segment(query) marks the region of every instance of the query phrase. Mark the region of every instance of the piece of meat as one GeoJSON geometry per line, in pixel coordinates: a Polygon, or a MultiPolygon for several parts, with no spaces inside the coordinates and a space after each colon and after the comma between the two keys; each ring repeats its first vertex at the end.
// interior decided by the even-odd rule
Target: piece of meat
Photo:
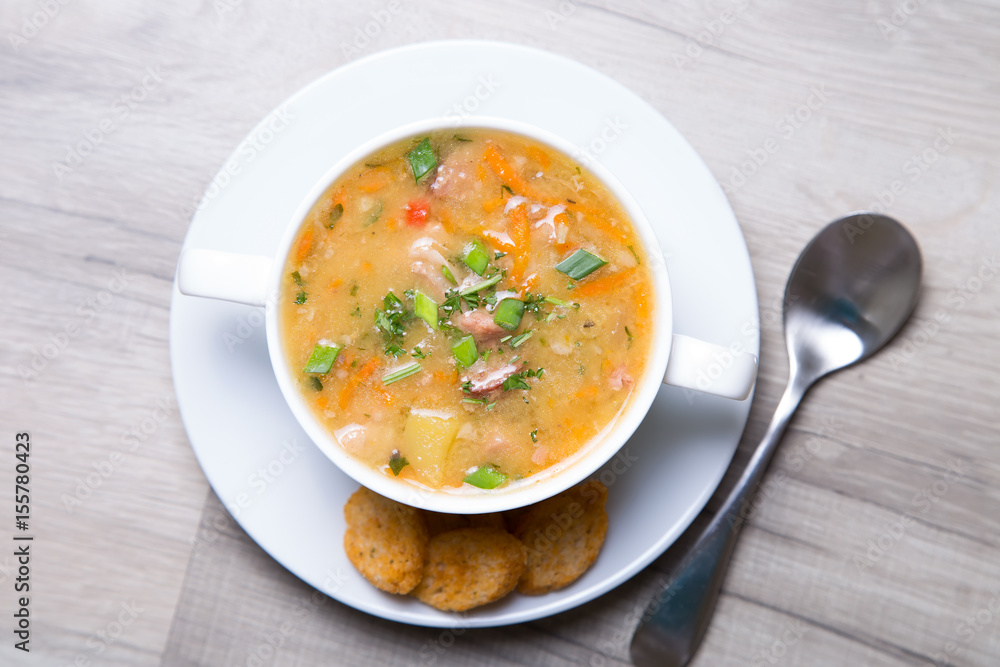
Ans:
{"type": "Polygon", "coordinates": [[[534,464],[539,465],[543,465],[547,459],[548,451],[548,446],[542,445],[535,449],[531,459],[534,464]]]}
{"type": "Polygon", "coordinates": [[[481,308],[461,313],[455,319],[455,326],[465,333],[472,334],[477,342],[491,338],[498,338],[507,332],[495,322],[492,314],[481,308]]]}
{"type": "Polygon", "coordinates": [[[508,364],[498,368],[487,368],[481,360],[471,366],[467,375],[463,376],[462,381],[471,383],[470,394],[475,397],[480,397],[500,388],[505,380],[517,372],[518,367],[512,364],[508,364]]]}
{"type": "Polygon", "coordinates": [[[476,158],[471,147],[459,147],[449,154],[437,168],[434,179],[430,186],[430,190],[433,195],[443,198],[464,201],[473,195],[482,186],[475,177],[477,164],[476,158]]]}
{"type": "Polygon", "coordinates": [[[612,390],[617,391],[621,390],[624,387],[632,384],[633,380],[632,376],[626,372],[626,365],[621,365],[614,370],[610,375],[608,379],[609,386],[612,390]]]}

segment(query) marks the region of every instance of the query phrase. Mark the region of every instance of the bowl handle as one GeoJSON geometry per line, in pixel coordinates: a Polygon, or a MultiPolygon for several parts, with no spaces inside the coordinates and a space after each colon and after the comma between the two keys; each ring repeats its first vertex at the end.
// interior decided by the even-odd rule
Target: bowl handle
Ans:
{"type": "Polygon", "coordinates": [[[758,360],[755,355],[706,342],[689,336],[674,334],[668,363],[663,382],[667,384],[695,390],[732,399],[743,400],[748,397],[756,379],[758,360]]]}
{"type": "Polygon", "coordinates": [[[179,291],[186,295],[220,299],[253,306],[264,306],[267,301],[268,284],[273,262],[272,258],[195,248],[183,250],[179,263],[177,278],[179,291]]]}

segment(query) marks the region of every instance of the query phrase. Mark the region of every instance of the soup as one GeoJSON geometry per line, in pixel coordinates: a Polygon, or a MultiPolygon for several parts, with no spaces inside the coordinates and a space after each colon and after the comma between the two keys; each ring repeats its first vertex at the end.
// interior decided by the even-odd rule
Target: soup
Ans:
{"type": "Polygon", "coordinates": [[[641,242],[620,204],[597,179],[566,155],[530,138],[491,129],[441,130],[395,143],[351,166],[316,202],[295,238],[285,265],[279,302],[279,322],[284,349],[299,390],[316,417],[348,453],[388,475],[435,489],[493,489],[532,475],[570,457],[611,426],[628,403],[634,383],[643,376],[653,337],[653,279],[641,242]]]}

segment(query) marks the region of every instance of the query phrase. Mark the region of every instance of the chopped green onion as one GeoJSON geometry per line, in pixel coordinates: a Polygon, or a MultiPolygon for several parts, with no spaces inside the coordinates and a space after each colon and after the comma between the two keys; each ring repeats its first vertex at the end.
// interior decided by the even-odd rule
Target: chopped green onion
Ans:
{"type": "Polygon", "coordinates": [[[383,202],[380,198],[373,207],[369,209],[368,214],[363,226],[367,227],[373,224],[378,220],[382,213],[384,207],[383,202]]]}
{"type": "Polygon", "coordinates": [[[322,391],[323,387],[322,383],[319,378],[315,375],[309,376],[310,382],[311,387],[316,391],[322,391]]]}
{"type": "Polygon", "coordinates": [[[556,265],[555,269],[565,274],[574,280],[579,280],[601,267],[609,263],[584,249],[579,249],[569,257],[556,265]]]}
{"type": "Polygon", "coordinates": [[[411,376],[421,371],[423,367],[417,362],[413,362],[386,375],[382,378],[384,386],[411,376]]]}
{"type": "Polygon", "coordinates": [[[416,316],[425,321],[432,330],[438,330],[438,304],[422,292],[417,291],[415,294],[415,303],[414,308],[416,316]]]}
{"type": "Polygon", "coordinates": [[[299,271],[295,271],[290,274],[293,280],[297,286],[302,287],[304,286],[304,282],[301,276],[299,271]]]}
{"type": "Polygon", "coordinates": [[[494,466],[490,465],[486,465],[478,468],[473,472],[465,477],[463,481],[468,484],[483,489],[493,489],[501,485],[507,481],[507,476],[501,472],[494,466]]]}
{"type": "Polygon", "coordinates": [[[311,373],[324,374],[329,372],[333,364],[339,355],[341,348],[337,346],[324,345],[317,342],[303,370],[304,373],[311,373]]]}
{"type": "Polygon", "coordinates": [[[531,386],[525,381],[521,374],[514,374],[504,380],[502,387],[504,391],[508,391],[517,389],[524,390],[530,390],[531,386]]]}
{"type": "Polygon", "coordinates": [[[432,170],[437,166],[437,161],[428,136],[422,140],[408,155],[408,159],[416,182],[432,170]]]}
{"type": "Polygon", "coordinates": [[[561,306],[565,307],[570,305],[569,302],[553,297],[544,297],[544,301],[557,306],[561,306]]]}
{"type": "Polygon", "coordinates": [[[441,265],[441,271],[445,278],[449,280],[453,285],[457,285],[458,282],[453,274],[447,266],[448,265],[441,265]]]}
{"type": "Polygon", "coordinates": [[[516,348],[523,344],[525,342],[532,336],[534,335],[534,330],[529,330],[513,338],[510,342],[511,347],[516,348]]]}
{"type": "Polygon", "coordinates": [[[502,184],[502,188],[511,195],[514,195],[514,192],[510,186],[506,184],[502,184]]]}
{"type": "Polygon", "coordinates": [[[383,305],[388,310],[402,311],[404,307],[403,301],[392,292],[390,290],[383,299],[383,305]]]}
{"type": "Polygon", "coordinates": [[[389,460],[389,466],[395,477],[398,476],[402,469],[409,464],[409,463],[406,457],[401,456],[399,450],[393,450],[389,460]]]}
{"type": "Polygon", "coordinates": [[[536,429],[532,431],[531,430],[530,435],[531,439],[533,443],[537,443],[538,439],[537,436],[538,430],[536,429]]]}
{"type": "Polygon", "coordinates": [[[299,291],[294,301],[295,304],[304,304],[307,299],[307,293],[304,291],[299,291]]]}
{"type": "Polygon", "coordinates": [[[504,298],[496,307],[494,311],[494,322],[499,326],[509,331],[516,330],[519,325],[523,315],[525,305],[522,301],[512,298],[504,298]]]}
{"type": "Polygon", "coordinates": [[[454,134],[454,139],[460,142],[472,142],[472,139],[470,139],[458,134],[454,134]]]}
{"type": "Polygon", "coordinates": [[[467,335],[452,345],[451,349],[457,361],[464,367],[470,366],[478,360],[479,354],[474,339],[472,335],[467,335]]]}
{"type": "Polygon", "coordinates": [[[344,207],[341,203],[337,203],[331,210],[329,217],[329,222],[328,227],[332,229],[337,221],[340,219],[344,211],[344,207]]]}
{"type": "Polygon", "coordinates": [[[641,264],[641,260],[632,244],[630,244],[627,246],[633,256],[638,264],[641,264]]]}
{"type": "Polygon", "coordinates": [[[464,249],[462,258],[468,267],[478,275],[481,276],[489,264],[489,257],[483,245],[477,240],[467,244],[464,249]]]}
{"type": "Polygon", "coordinates": [[[488,279],[473,285],[459,292],[459,296],[466,296],[478,292],[491,286],[499,282],[503,278],[502,274],[498,273],[497,274],[488,279]]]}
{"type": "Polygon", "coordinates": [[[485,399],[479,398],[472,398],[466,397],[462,399],[462,403],[485,405],[489,402],[485,399]]]}

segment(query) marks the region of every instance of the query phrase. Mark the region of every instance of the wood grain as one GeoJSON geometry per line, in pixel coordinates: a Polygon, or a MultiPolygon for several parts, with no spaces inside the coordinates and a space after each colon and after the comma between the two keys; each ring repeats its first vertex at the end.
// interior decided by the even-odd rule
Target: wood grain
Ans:
{"type": "MultiPolygon", "coordinates": [[[[0,6],[0,122],[5,130],[0,160],[0,293],[5,321],[0,333],[0,409],[6,437],[26,429],[33,437],[34,633],[30,658],[2,642],[2,664],[243,665],[288,618],[295,626],[263,664],[624,665],[636,615],[693,535],[687,535],[646,572],[594,602],[556,617],[515,627],[447,634],[374,619],[327,599],[310,603],[311,590],[277,565],[227,519],[197,466],[173,403],[166,330],[174,266],[194,205],[233,146],[280,100],[331,68],[389,47],[432,39],[487,38],[539,46],[578,60],[621,81],[659,109],[694,145],[726,190],[750,247],[761,304],[762,356],[757,398],[734,466],[737,470],[764,429],[787,373],[779,320],[783,282],[801,247],[827,221],[854,209],[881,205],[915,232],[925,256],[924,290],[915,318],[887,351],[816,386],[792,425],[740,543],[698,665],[994,665],[1000,659],[1000,282],[997,278],[1000,126],[1000,6],[995,1],[734,2],[403,1],[367,44],[353,41],[389,2],[282,3],[264,0],[159,3],[15,1],[0,6]]],[[[0,557],[0,613],[12,618],[11,557],[0,557]]],[[[0,465],[0,487],[12,488],[12,465],[0,465]]]]}

